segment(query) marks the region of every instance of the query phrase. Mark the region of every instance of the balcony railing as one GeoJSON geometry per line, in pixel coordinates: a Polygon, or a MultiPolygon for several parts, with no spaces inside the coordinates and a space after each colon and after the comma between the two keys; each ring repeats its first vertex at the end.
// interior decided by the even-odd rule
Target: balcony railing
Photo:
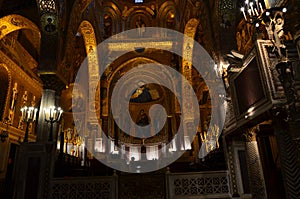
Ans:
{"type": "MultiPolygon", "coordinates": [[[[131,196],[141,195],[145,198],[143,194],[147,193],[145,190],[151,190],[151,187],[160,184],[152,178],[147,177],[147,174],[133,175],[131,176],[127,174],[119,177],[117,175],[101,177],[88,177],[64,178],[54,179],[50,181],[51,189],[49,198],[53,199],[60,198],[70,198],[74,199],[79,198],[92,199],[96,198],[107,199],[116,199],[119,197],[123,199],[124,195],[131,196]],[[124,184],[124,180],[126,180],[126,188],[123,186],[118,187],[119,184],[124,184]],[[127,187],[131,187],[129,190],[127,187]],[[139,191],[144,190],[144,192],[139,191]],[[139,189],[135,188],[139,187],[139,189]]],[[[169,199],[183,199],[190,198],[188,199],[199,198],[203,199],[210,198],[231,198],[231,191],[228,171],[211,171],[213,172],[173,173],[168,173],[163,177],[166,181],[161,183],[159,186],[166,186],[166,191],[162,191],[162,197],[169,199]]],[[[151,198],[155,197],[148,193],[147,197],[151,198]]]]}
{"type": "Polygon", "coordinates": [[[102,199],[116,199],[118,194],[117,189],[117,176],[109,176],[107,177],[85,177],[67,178],[55,179],[51,181],[51,190],[49,198],[54,199],[68,198],[77,199],[93,199],[97,198],[102,199]]]}
{"type": "Polygon", "coordinates": [[[187,173],[175,173],[167,174],[167,178],[168,196],[167,198],[172,199],[181,199],[190,198],[188,199],[199,198],[231,198],[230,189],[229,175],[228,171],[215,171],[211,172],[187,173]]]}

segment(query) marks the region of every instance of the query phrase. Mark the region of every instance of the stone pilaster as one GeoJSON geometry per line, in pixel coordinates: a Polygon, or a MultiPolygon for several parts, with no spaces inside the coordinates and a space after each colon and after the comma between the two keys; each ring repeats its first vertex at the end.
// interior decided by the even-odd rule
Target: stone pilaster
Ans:
{"type": "Polygon", "coordinates": [[[246,142],[245,146],[246,150],[246,155],[248,167],[250,185],[252,197],[254,199],[267,199],[266,189],[263,171],[259,152],[258,145],[256,139],[256,134],[258,130],[258,127],[252,127],[254,128],[247,129],[244,134],[246,138],[246,142]]]}
{"type": "MultiPolygon", "coordinates": [[[[59,101],[62,89],[66,87],[63,81],[55,74],[40,74],[40,76],[43,82],[43,88],[44,88],[39,109],[38,125],[37,134],[37,141],[41,143],[45,143],[48,141],[50,130],[49,125],[45,121],[44,109],[49,107],[52,106],[59,106],[59,101]]],[[[57,124],[54,124],[54,128],[53,135],[55,135],[54,138],[56,138],[57,132],[57,124]]]]}

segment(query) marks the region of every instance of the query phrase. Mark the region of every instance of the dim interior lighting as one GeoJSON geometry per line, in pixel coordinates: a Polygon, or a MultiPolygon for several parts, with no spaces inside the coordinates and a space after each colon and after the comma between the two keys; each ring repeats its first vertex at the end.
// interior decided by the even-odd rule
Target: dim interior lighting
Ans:
{"type": "Polygon", "coordinates": [[[247,114],[245,115],[245,119],[250,119],[248,118],[254,114],[254,109],[256,108],[252,107],[251,107],[247,110],[247,114]]]}
{"type": "Polygon", "coordinates": [[[79,32],[77,32],[75,36],[77,37],[81,37],[81,33],[79,32]]]}
{"type": "Polygon", "coordinates": [[[55,122],[59,121],[63,112],[61,108],[60,107],[50,106],[49,108],[45,108],[44,110],[45,118],[46,122],[51,122],[55,123],[55,122]]]}
{"type": "Polygon", "coordinates": [[[266,22],[276,23],[276,20],[270,18],[270,17],[277,16],[279,12],[284,13],[288,12],[286,7],[282,8],[278,7],[270,8],[268,3],[263,3],[258,0],[254,1],[250,1],[246,0],[245,3],[240,9],[246,22],[250,23],[256,26],[257,27],[259,27],[260,23],[267,24],[266,22]]]}
{"type": "Polygon", "coordinates": [[[176,152],[177,150],[175,139],[175,137],[171,142],[169,146],[169,152],[176,152]]]}
{"type": "Polygon", "coordinates": [[[191,144],[189,137],[190,136],[184,136],[184,149],[187,150],[191,150],[192,149],[191,144]]]}
{"type": "Polygon", "coordinates": [[[38,109],[33,107],[29,107],[25,106],[26,107],[21,108],[22,117],[22,121],[25,122],[26,122],[26,127],[24,139],[24,142],[28,142],[28,135],[29,127],[29,123],[34,122],[36,120],[36,116],[38,109]]]}
{"type": "Polygon", "coordinates": [[[22,119],[25,122],[34,122],[36,119],[36,114],[38,109],[37,109],[33,107],[28,107],[26,106],[22,108],[21,107],[22,119]]]}
{"type": "Polygon", "coordinates": [[[111,140],[111,145],[110,148],[111,146],[110,151],[112,154],[119,154],[118,146],[115,145],[114,140],[111,140]]]}
{"type": "Polygon", "coordinates": [[[254,107],[250,107],[247,112],[250,113],[252,113],[254,109],[254,107]]]}
{"type": "Polygon", "coordinates": [[[59,122],[59,121],[61,118],[63,111],[60,107],[51,106],[49,107],[44,109],[45,121],[48,123],[50,123],[50,131],[48,141],[53,141],[53,124],[59,122]]]}
{"type": "Polygon", "coordinates": [[[103,141],[103,139],[101,138],[96,138],[95,141],[94,150],[97,152],[104,153],[105,151],[105,147],[103,141]]]}
{"type": "Polygon", "coordinates": [[[282,11],[284,13],[286,13],[287,12],[287,8],[283,8],[282,11]]]}

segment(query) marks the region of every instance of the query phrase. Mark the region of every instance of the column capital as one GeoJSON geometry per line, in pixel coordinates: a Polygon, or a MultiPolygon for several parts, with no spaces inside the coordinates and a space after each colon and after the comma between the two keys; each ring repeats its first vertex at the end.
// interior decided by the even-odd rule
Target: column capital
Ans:
{"type": "Polygon", "coordinates": [[[42,79],[43,83],[43,88],[46,89],[55,90],[56,94],[57,95],[61,95],[62,90],[65,88],[66,84],[58,75],[54,73],[52,74],[40,74],[40,78],[42,79]]]}
{"type": "Polygon", "coordinates": [[[259,126],[257,125],[255,126],[244,130],[243,136],[246,138],[246,142],[249,142],[256,141],[256,137],[258,132],[259,132],[259,126]]]}

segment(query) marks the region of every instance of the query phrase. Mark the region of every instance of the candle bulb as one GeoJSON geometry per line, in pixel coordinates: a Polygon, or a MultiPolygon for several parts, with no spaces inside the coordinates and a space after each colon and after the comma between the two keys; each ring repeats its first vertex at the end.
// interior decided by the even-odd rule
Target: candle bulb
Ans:
{"type": "Polygon", "coordinates": [[[258,0],[256,0],[256,6],[259,12],[259,5],[258,0]]]}
{"type": "Polygon", "coordinates": [[[28,119],[31,120],[32,118],[32,111],[31,107],[28,111],[28,119]]]}
{"type": "Polygon", "coordinates": [[[27,118],[26,118],[28,122],[30,118],[30,110],[28,108],[27,114],[27,118]]]}
{"type": "Polygon", "coordinates": [[[48,109],[44,109],[46,119],[47,118],[48,120],[49,116],[49,110],[48,109]]]}
{"type": "Polygon", "coordinates": [[[37,109],[34,110],[34,114],[33,121],[37,120],[36,119],[36,117],[37,109]]]}
{"type": "Polygon", "coordinates": [[[52,112],[53,110],[53,117],[55,120],[56,116],[56,112],[57,112],[55,108],[53,106],[52,112]]]}
{"type": "Polygon", "coordinates": [[[251,11],[251,9],[248,9],[249,16],[251,17],[252,16],[251,11]]]}
{"type": "Polygon", "coordinates": [[[259,14],[256,8],[254,9],[257,16],[259,16],[259,14]]]}
{"type": "Polygon", "coordinates": [[[261,3],[259,3],[259,6],[261,10],[261,12],[263,12],[263,8],[261,3]]]}
{"type": "Polygon", "coordinates": [[[248,7],[249,0],[245,0],[245,8],[247,11],[248,7]]]}
{"type": "Polygon", "coordinates": [[[50,119],[51,117],[51,108],[48,108],[47,110],[47,114],[48,118],[46,119],[50,119]]]}
{"type": "Polygon", "coordinates": [[[21,110],[22,116],[23,121],[24,119],[24,108],[22,108],[21,110]]]}
{"type": "Polygon", "coordinates": [[[242,6],[241,10],[243,14],[245,20],[247,20],[245,12],[245,8],[243,7],[242,6]]]}
{"type": "Polygon", "coordinates": [[[253,15],[255,15],[254,9],[253,6],[253,2],[250,2],[250,7],[253,15]]]}

